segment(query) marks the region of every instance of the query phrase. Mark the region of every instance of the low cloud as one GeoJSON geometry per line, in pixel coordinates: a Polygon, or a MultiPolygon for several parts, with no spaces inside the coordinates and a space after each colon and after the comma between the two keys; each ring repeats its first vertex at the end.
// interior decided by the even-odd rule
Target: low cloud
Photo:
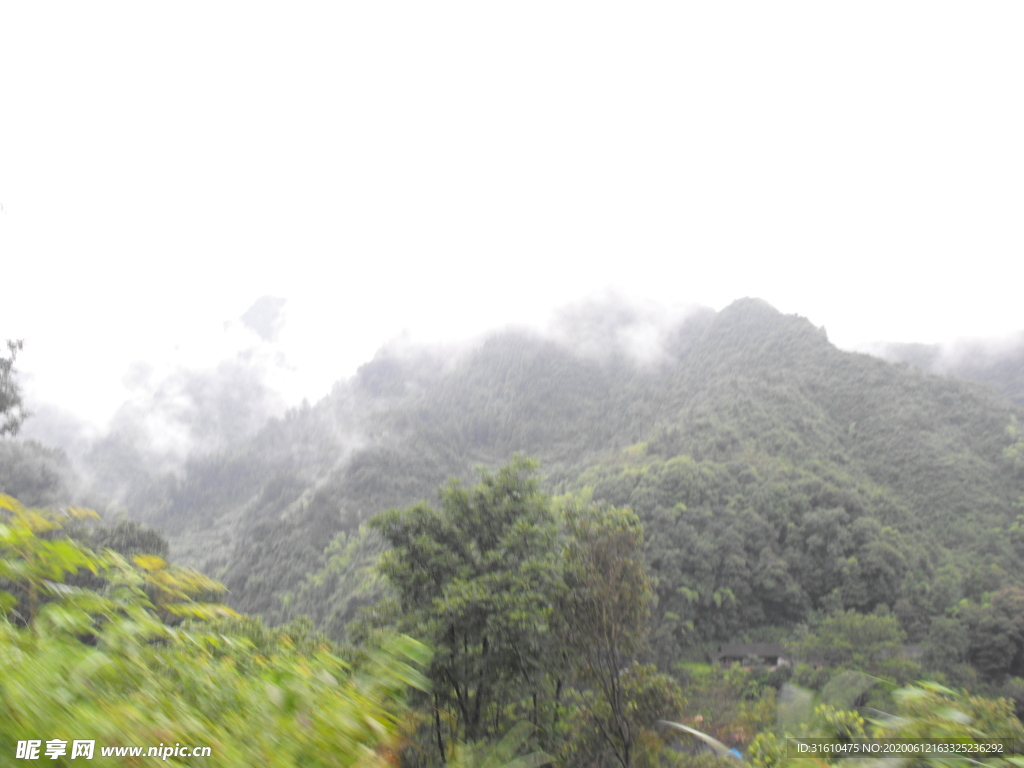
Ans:
{"type": "Polygon", "coordinates": [[[257,334],[263,341],[270,342],[276,341],[281,330],[285,325],[284,307],[287,302],[284,298],[269,296],[262,296],[239,318],[245,327],[257,334]]]}
{"type": "Polygon", "coordinates": [[[626,357],[642,364],[656,364],[676,355],[680,327],[689,319],[710,311],[705,308],[690,306],[670,308],[653,302],[638,302],[612,293],[568,305],[556,311],[544,334],[584,356],[604,360],[614,357],[626,357]]]}

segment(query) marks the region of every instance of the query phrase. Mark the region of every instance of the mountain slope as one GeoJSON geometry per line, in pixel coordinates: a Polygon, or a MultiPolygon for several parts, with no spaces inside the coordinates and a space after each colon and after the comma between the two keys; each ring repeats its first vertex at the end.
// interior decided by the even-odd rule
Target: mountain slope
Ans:
{"type": "Polygon", "coordinates": [[[604,341],[551,340],[524,331],[504,331],[455,356],[432,349],[387,347],[324,400],[272,421],[254,437],[216,453],[191,457],[182,473],[154,478],[130,496],[134,512],[167,532],[175,556],[226,581],[235,607],[278,621],[309,612],[338,632],[355,607],[377,594],[365,569],[380,545],[358,525],[382,509],[434,498],[438,485],[450,477],[472,480],[474,465],[496,466],[517,451],[541,458],[550,492],[590,491],[596,499],[634,507],[648,529],[648,563],[660,586],[655,649],[668,660],[694,645],[772,625],[799,622],[812,610],[889,607],[914,635],[960,599],[1023,581],[1024,546],[1013,535],[1024,479],[1003,456],[1011,416],[1021,409],[981,386],[838,350],[806,319],[781,314],[762,301],[744,298],[718,313],[698,311],[662,337],[660,353],[638,361],[615,328],[605,329],[604,341]],[[344,585],[362,597],[334,594],[323,585],[344,585]]]}
{"type": "Polygon", "coordinates": [[[1024,332],[1019,332],[998,342],[979,340],[967,340],[948,345],[938,345],[885,343],[873,345],[870,351],[888,361],[904,363],[928,372],[950,376],[982,384],[1019,405],[1024,405],[1024,332]]]}
{"type": "Polygon", "coordinates": [[[580,481],[592,486],[595,498],[632,507],[646,524],[651,571],[658,576],[657,651],[668,662],[693,643],[720,640],[756,627],[802,620],[809,610],[872,610],[881,605],[896,612],[912,636],[921,637],[932,619],[965,597],[980,599],[984,592],[1022,581],[1021,548],[1013,537],[1024,483],[1003,455],[1013,405],[980,386],[936,376],[837,349],[805,319],[780,314],[762,302],[744,299],[723,310],[707,328],[691,355],[676,368],[661,425],[646,442],[588,469],[580,481]]]}

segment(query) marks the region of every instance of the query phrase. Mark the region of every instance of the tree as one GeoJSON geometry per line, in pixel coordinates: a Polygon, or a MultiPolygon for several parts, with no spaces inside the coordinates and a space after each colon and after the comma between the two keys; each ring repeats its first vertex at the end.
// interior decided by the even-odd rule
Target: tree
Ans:
{"type": "Polygon", "coordinates": [[[588,721],[598,729],[606,748],[623,768],[632,767],[642,725],[652,725],[640,717],[629,682],[632,658],[646,637],[653,592],[643,562],[643,526],[632,511],[570,501],[563,511],[569,540],[564,553],[566,590],[561,613],[565,628],[566,644],[580,659],[579,681],[592,689],[596,696],[581,696],[581,705],[589,714],[588,721]]]}
{"type": "MultiPolygon", "coordinates": [[[[665,737],[673,735],[671,731],[655,725],[659,721],[678,719],[687,706],[679,685],[672,677],[658,672],[656,665],[644,665],[634,662],[621,671],[620,680],[623,697],[629,704],[629,719],[634,726],[633,737],[629,757],[631,766],[659,766],[658,756],[664,748],[665,737]]],[[[585,695],[587,703],[574,711],[570,729],[571,736],[563,747],[562,755],[565,765],[614,766],[622,764],[623,754],[612,747],[606,735],[615,731],[617,714],[613,710],[608,699],[589,690],[585,695]]]]}
{"type": "Polygon", "coordinates": [[[993,682],[1000,683],[1008,674],[1018,676],[1024,674],[1024,590],[1018,587],[1007,587],[992,595],[988,605],[980,607],[965,605],[959,610],[959,617],[969,628],[968,659],[981,675],[993,682]]]}
{"type": "Polygon", "coordinates": [[[851,669],[893,678],[902,683],[910,679],[918,670],[916,665],[903,657],[904,635],[895,616],[874,614],[864,615],[851,610],[824,618],[813,632],[798,644],[799,654],[806,662],[821,664],[829,668],[851,669]]]}
{"type": "Polygon", "coordinates": [[[13,436],[17,435],[21,425],[29,414],[24,408],[21,395],[21,391],[14,377],[16,372],[14,365],[17,354],[23,347],[23,340],[14,341],[8,340],[7,345],[9,352],[9,357],[0,357],[0,437],[9,434],[13,436]]]}
{"type": "Polygon", "coordinates": [[[433,708],[432,737],[442,763],[448,759],[448,742],[457,737],[471,742],[497,735],[507,724],[508,708],[537,721],[541,700],[549,697],[546,664],[554,659],[550,626],[561,585],[555,545],[557,530],[548,499],[538,491],[534,461],[517,456],[494,474],[480,469],[481,482],[468,490],[452,479],[440,492],[441,509],[437,510],[425,503],[381,513],[369,522],[392,547],[382,556],[380,568],[398,592],[399,628],[433,646],[435,653],[428,674],[432,684],[433,708]]]}
{"type": "Polygon", "coordinates": [[[973,688],[977,676],[973,669],[967,665],[970,642],[969,628],[960,617],[948,616],[936,616],[931,619],[929,630],[922,644],[922,664],[926,670],[942,672],[948,682],[954,682],[959,686],[973,688]]]}
{"type": "Polygon", "coordinates": [[[166,558],[169,552],[168,542],[160,532],[146,525],[122,516],[114,524],[100,527],[93,531],[90,537],[95,548],[109,548],[127,557],[140,554],[149,555],[166,558]]]}
{"type": "Polygon", "coordinates": [[[61,449],[45,446],[34,440],[0,440],[0,490],[30,505],[40,507],[67,501],[73,498],[81,483],[66,453],[61,449]]]}
{"type": "Polygon", "coordinates": [[[1009,465],[1011,465],[1016,473],[1020,473],[1024,472],[1024,433],[1015,415],[1011,415],[1011,419],[1010,423],[1006,429],[1006,433],[1010,441],[1012,441],[1010,445],[1004,448],[1004,457],[1009,465]]]}
{"type": "Polygon", "coordinates": [[[763,667],[745,668],[735,663],[728,667],[716,665],[692,664],[678,665],[676,669],[687,696],[686,714],[689,722],[707,734],[733,747],[742,747],[749,743],[755,734],[772,724],[776,714],[776,691],[771,682],[781,686],[780,678],[786,674],[787,667],[781,667],[776,674],[763,667]]]}

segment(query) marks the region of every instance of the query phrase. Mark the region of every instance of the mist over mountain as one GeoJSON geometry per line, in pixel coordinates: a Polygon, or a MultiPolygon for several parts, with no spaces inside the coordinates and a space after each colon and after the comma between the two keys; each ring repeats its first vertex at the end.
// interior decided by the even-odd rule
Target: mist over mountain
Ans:
{"type": "Polygon", "coordinates": [[[879,343],[867,346],[865,350],[884,359],[907,364],[933,373],[952,376],[980,383],[1012,400],[1019,405],[1024,405],[1024,330],[1000,339],[963,339],[945,344],[915,344],[879,343]]]}
{"type": "Polygon", "coordinates": [[[1024,477],[1007,455],[1015,443],[1007,428],[1024,415],[1017,404],[981,385],[833,347],[824,330],[797,315],[784,315],[759,299],[741,299],[719,312],[696,308],[670,316],[613,300],[567,307],[548,330],[505,328],[458,347],[394,340],[318,402],[264,416],[280,406],[256,369],[240,358],[208,371],[159,376],[140,366],[131,384],[146,396],[125,404],[109,433],[91,441],[80,436],[74,462],[35,443],[4,459],[21,484],[45,502],[82,487],[166,533],[174,558],[212,574],[229,586],[231,605],[276,622],[307,614],[334,637],[385,589],[369,569],[384,545],[362,523],[384,509],[432,499],[448,477],[472,482],[475,466],[497,466],[516,453],[539,457],[549,493],[579,493],[636,511],[648,531],[647,560],[659,583],[653,654],[666,661],[691,648],[768,626],[794,624],[816,610],[892,611],[914,639],[927,639],[931,621],[958,602],[1024,583],[1024,538],[1017,535],[1024,477]],[[147,430],[162,430],[191,449],[177,455],[146,440],[147,430]]]}
{"type": "Polygon", "coordinates": [[[278,373],[288,365],[281,349],[273,343],[285,323],[283,298],[263,296],[234,322],[226,324],[222,334],[227,356],[212,364],[171,360],[157,364],[139,359],[130,364],[122,377],[124,399],[105,424],[92,423],[54,404],[32,402],[33,417],[23,425],[22,436],[46,445],[57,446],[67,454],[95,500],[116,506],[129,506],[132,493],[168,473],[180,473],[190,457],[220,451],[258,433],[271,417],[284,415],[287,405],[279,389],[278,373]]]}

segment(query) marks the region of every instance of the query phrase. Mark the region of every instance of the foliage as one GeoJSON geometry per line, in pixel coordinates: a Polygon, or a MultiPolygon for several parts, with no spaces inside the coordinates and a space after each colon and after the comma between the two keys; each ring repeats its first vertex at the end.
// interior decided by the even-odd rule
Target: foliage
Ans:
{"type": "Polygon", "coordinates": [[[140,522],[121,517],[112,524],[101,526],[88,534],[88,542],[95,549],[109,548],[129,558],[135,555],[152,555],[166,559],[169,554],[169,546],[165,537],[158,531],[140,522]]]}
{"type": "Polygon", "coordinates": [[[764,669],[743,668],[738,663],[728,667],[692,664],[680,665],[678,673],[685,688],[688,700],[684,722],[733,747],[744,747],[760,732],[770,727],[775,717],[776,703],[775,689],[768,685],[769,673],[764,669]]]}
{"type": "Polygon", "coordinates": [[[1013,586],[1002,589],[992,595],[980,606],[969,603],[961,605],[956,616],[965,628],[968,642],[967,659],[983,677],[993,682],[1001,682],[1008,675],[1024,676],[1024,589],[1013,586]]]}
{"type": "Polygon", "coordinates": [[[402,510],[390,509],[370,521],[392,548],[382,556],[380,568],[397,592],[400,611],[399,628],[429,643],[436,651],[428,673],[432,684],[433,738],[443,761],[448,750],[446,743],[457,738],[472,742],[499,734],[508,709],[527,698],[536,712],[538,700],[550,698],[548,673],[554,658],[550,627],[561,584],[556,548],[556,524],[547,499],[538,491],[534,463],[518,456],[494,474],[481,470],[479,483],[468,490],[453,480],[442,491],[439,511],[423,503],[402,510]]]}
{"type": "MultiPolygon", "coordinates": [[[[800,727],[798,736],[802,738],[822,738],[837,741],[847,741],[860,738],[933,740],[941,739],[965,743],[984,741],[1000,741],[1017,744],[1024,735],[1024,728],[1015,716],[1011,702],[1005,699],[989,699],[955,691],[934,683],[920,682],[893,692],[895,711],[882,719],[867,720],[856,712],[822,705],[816,708],[812,720],[800,727]]],[[[785,737],[795,735],[791,733],[779,734],[765,731],[751,745],[751,761],[759,768],[772,768],[776,766],[806,764],[806,759],[790,759],[786,757],[785,737]]],[[[972,759],[942,756],[908,760],[903,763],[909,766],[921,766],[937,763],[953,768],[976,764],[972,759]]],[[[1007,766],[1019,764],[1019,758],[1011,757],[1006,759],[987,756],[985,765],[1007,766]]],[[[830,759],[815,759],[819,765],[839,764],[841,756],[830,759]]]]}
{"type": "Polygon", "coordinates": [[[594,694],[581,696],[580,701],[590,723],[600,734],[603,748],[611,751],[624,767],[632,765],[640,724],[651,722],[638,707],[637,696],[649,697],[649,691],[639,686],[638,680],[654,668],[627,666],[646,636],[652,592],[642,557],[643,527],[632,511],[579,503],[571,499],[562,512],[568,538],[564,553],[566,588],[559,613],[565,628],[565,644],[578,659],[580,682],[594,690],[594,694]]]}
{"type": "MultiPolygon", "coordinates": [[[[26,508],[9,497],[0,497],[5,514],[0,527],[0,574],[4,617],[0,617],[0,721],[9,725],[0,732],[0,754],[14,755],[18,740],[38,737],[95,739],[97,746],[176,744],[211,747],[211,757],[179,758],[184,765],[353,766],[385,765],[400,743],[404,692],[408,686],[426,684],[417,668],[429,659],[424,647],[408,639],[396,638],[354,670],[324,646],[302,653],[285,633],[256,644],[250,639],[259,626],[232,633],[229,625],[215,620],[233,613],[219,606],[194,603],[189,596],[212,589],[205,577],[177,569],[152,556],[138,555],[136,568],[112,549],[97,554],[60,534],[63,514],[26,508]],[[64,580],[83,568],[101,576],[107,585],[100,591],[70,587],[64,580]],[[174,630],[160,619],[160,614],[186,608],[193,621],[174,630]],[[157,599],[151,602],[145,590],[152,589],[157,599]]],[[[88,511],[70,509],[68,516],[88,516],[88,511]]]]}
{"type": "Polygon", "coordinates": [[[678,684],[652,666],[633,661],[644,642],[652,592],[643,559],[643,528],[633,513],[569,497],[560,500],[553,514],[551,502],[537,491],[533,461],[518,457],[494,474],[481,470],[481,483],[468,490],[454,480],[442,490],[440,510],[421,504],[380,514],[370,524],[392,547],[381,557],[380,568],[396,591],[394,605],[383,613],[394,616],[399,628],[431,642],[436,651],[429,673],[432,683],[428,732],[421,733],[419,754],[406,753],[410,764],[420,765],[428,748],[442,761],[460,753],[476,754],[457,745],[496,739],[508,725],[526,717],[538,728],[535,737],[540,744],[558,748],[560,758],[571,764],[608,760],[626,766],[653,764],[664,743],[653,725],[659,718],[678,718],[684,704],[678,684]],[[556,521],[563,527],[560,541],[556,521]]]}
{"type": "Polygon", "coordinates": [[[1007,426],[1006,432],[1011,444],[1004,449],[1004,457],[1016,473],[1020,473],[1024,472],[1024,431],[1022,431],[1015,414],[1011,416],[1010,424],[1007,426]]]}
{"type": "Polygon", "coordinates": [[[609,696],[602,691],[588,691],[582,694],[582,704],[574,711],[570,726],[570,736],[559,755],[566,765],[584,765],[608,768],[612,766],[644,768],[658,765],[666,741],[672,734],[656,724],[661,720],[677,720],[686,709],[686,701],[678,684],[670,676],[659,673],[654,665],[644,665],[634,662],[623,670],[616,681],[618,693],[623,705],[618,711],[613,707],[609,696]]]}
{"type": "Polygon", "coordinates": [[[338,642],[348,639],[347,625],[359,616],[361,609],[371,608],[393,598],[394,590],[376,567],[378,559],[385,549],[385,542],[378,532],[364,524],[354,531],[339,532],[324,551],[324,566],[308,574],[295,593],[288,593],[281,599],[289,614],[309,615],[327,635],[338,642]]]}
{"type": "Polygon", "coordinates": [[[909,681],[918,671],[917,666],[903,657],[903,647],[904,635],[895,616],[887,615],[864,615],[850,611],[823,618],[814,630],[797,645],[798,654],[803,661],[833,669],[859,670],[873,675],[890,677],[894,682],[903,683],[909,681]]]}
{"type": "Polygon", "coordinates": [[[891,514],[891,503],[866,484],[859,487],[846,473],[821,468],[797,469],[785,460],[751,456],[726,464],[680,456],[665,460],[648,456],[610,476],[604,468],[591,469],[582,479],[594,483],[594,497],[633,507],[648,531],[646,554],[649,571],[656,576],[658,599],[653,638],[658,661],[668,665],[683,651],[705,641],[727,639],[746,629],[770,624],[794,624],[814,608],[870,608],[894,605],[908,576],[929,579],[931,567],[923,550],[907,542],[898,531],[867,513],[891,514]]]}
{"type": "Polygon", "coordinates": [[[967,741],[978,741],[988,739],[1005,739],[1018,741],[1024,737],[1024,726],[1017,720],[1011,702],[1005,699],[992,699],[964,694],[934,683],[923,682],[893,692],[897,706],[895,718],[878,724],[876,733],[881,736],[915,739],[948,738],[967,741]]]}
{"type": "Polygon", "coordinates": [[[65,502],[74,497],[76,491],[81,485],[81,480],[76,474],[68,457],[62,450],[46,447],[35,440],[0,440],[0,492],[14,497],[34,506],[43,506],[65,502]]]}
{"type": "Polygon", "coordinates": [[[526,722],[519,722],[497,742],[472,745],[457,742],[453,745],[448,763],[452,768],[532,768],[553,762],[553,757],[537,750],[518,757],[516,755],[530,740],[532,726],[526,722]]]}

